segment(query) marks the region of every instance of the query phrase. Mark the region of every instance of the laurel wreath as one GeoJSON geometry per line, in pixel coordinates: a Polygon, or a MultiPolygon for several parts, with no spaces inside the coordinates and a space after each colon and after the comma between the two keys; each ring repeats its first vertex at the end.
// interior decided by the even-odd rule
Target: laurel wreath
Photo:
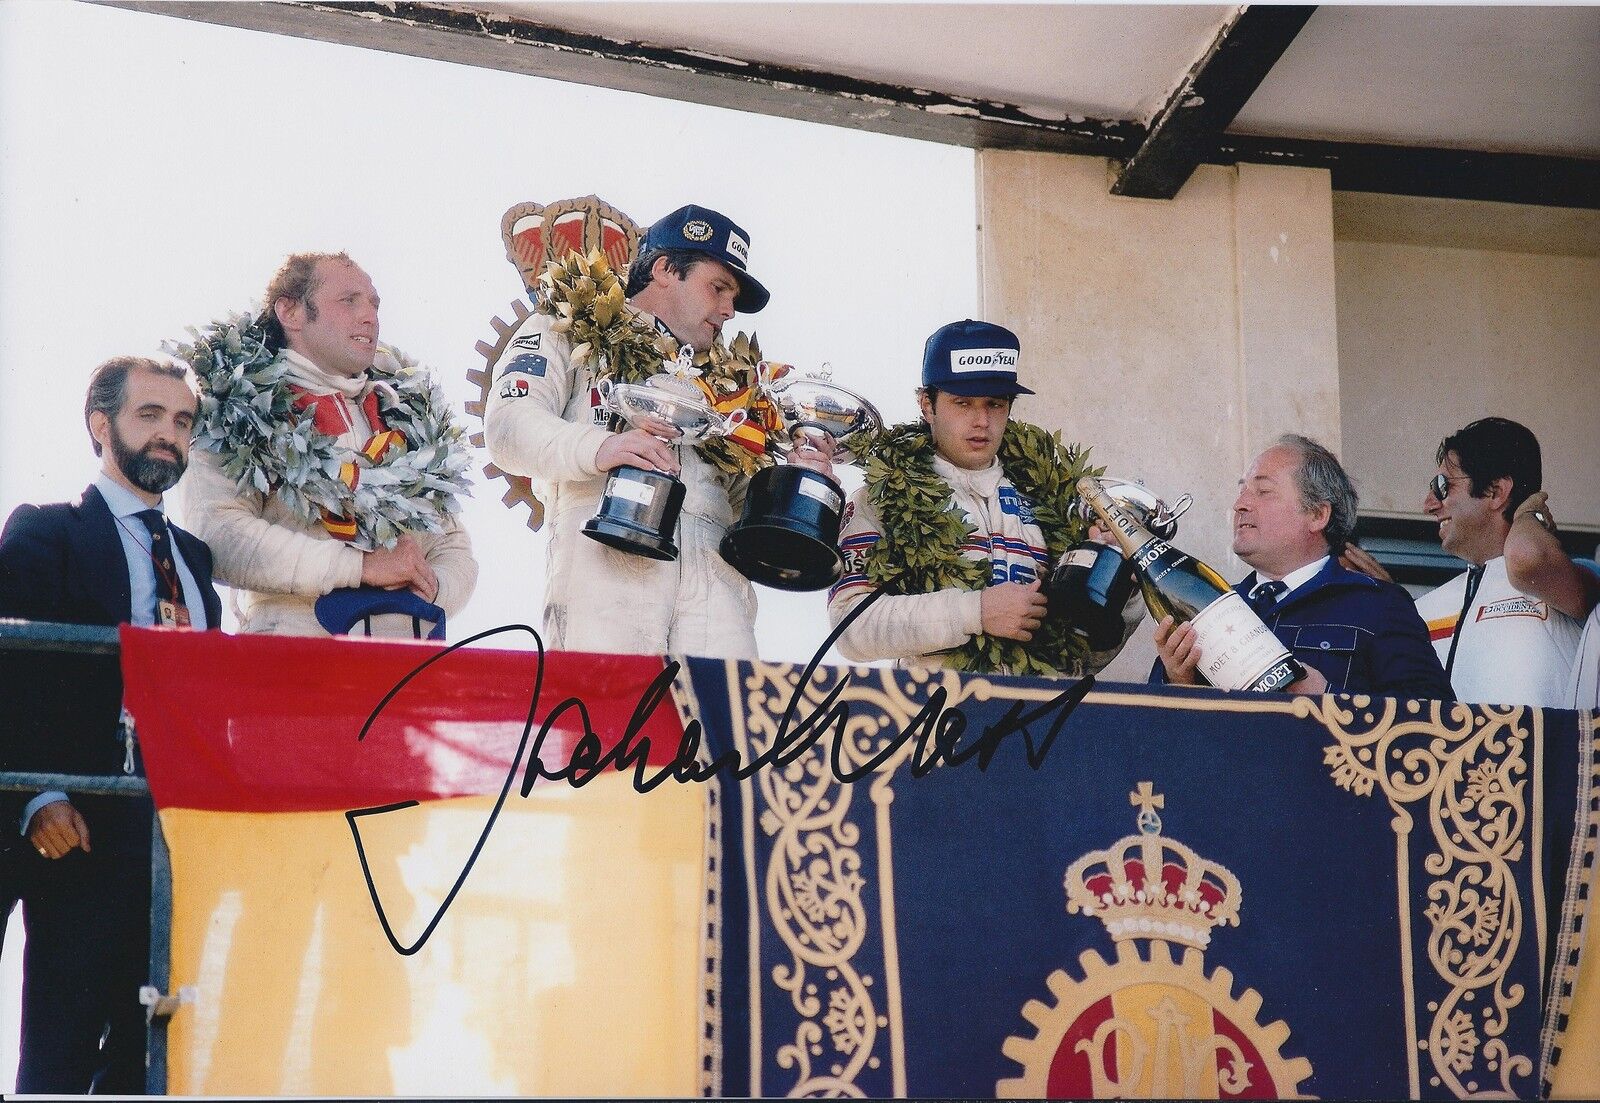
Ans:
{"type": "Polygon", "coordinates": [[[370,376],[379,383],[379,409],[389,429],[401,433],[406,447],[389,449],[379,461],[336,444],[336,438],[315,429],[312,412],[295,409],[286,362],[267,348],[264,328],[249,314],[235,313],[209,323],[203,330],[189,329],[193,342],[167,342],[165,350],[187,362],[197,377],[201,396],[193,443],[224,458],[221,469],[241,491],[272,495],[306,523],[320,524],[324,516],[354,518],[358,531],[350,543],[360,550],[392,547],[406,531],[443,532],[446,519],[460,510],[458,495],[471,494],[466,473],[471,461],[463,434],[442,391],[416,362],[389,346],[379,346],[370,376]],[[354,462],[359,476],[353,489],[340,478],[341,466],[354,462]]]}
{"type": "MultiPolygon", "coordinates": [[[[860,443],[866,454],[865,487],[881,520],[882,536],[866,554],[865,575],[879,588],[889,594],[922,594],[949,588],[979,590],[990,584],[990,560],[968,558],[960,550],[977,530],[954,500],[952,488],[933,470],[934,445],[927,425],[919,420],[891,427],[860,443]]],[[[1079,477],[1104,473],[1087,464],[1088,450],[1062,443],[1059,434],[1025,422],[1009,422],[998,452],[1003,474],[1031,504],[1052,562],[1087,535],[1087,524],[1070,507],[1079,477]]],[[[971,672],[1080,676],[1089,653],[1088,646],[1058,618],[1048,617],[1028,643],[979,634],[943,656],[950,667],[971,672]]]]}
{"type": "MultiPolygon", "coordinates": [[[[539,278],[539,300],[535,310],[556,319],[550,328],[568,337],[574,366],[598,358],[595,377],[619,383],[641,383],[659,374],[678,356],[679,344],[626,303],[622,283],[602,252],[594,250],[586,258],[573,250],[563,262],[550,262],[539,278]]],[[[718,338],[708,349],[696,350],[694,367],[721,402],[751,387],[741,404],[752,414],[749,424],[762,426],[766,433],[766,454],[758,454],[723,437],[709,438],[694,446],[700,454],[722,472],[748,476],[773,463],[774,447],[782,438],[775,425],[763,424],[758,407],[764,402],[752,388],[761,354],[755,338],[740,333],[728,344],[718,338]]]]}

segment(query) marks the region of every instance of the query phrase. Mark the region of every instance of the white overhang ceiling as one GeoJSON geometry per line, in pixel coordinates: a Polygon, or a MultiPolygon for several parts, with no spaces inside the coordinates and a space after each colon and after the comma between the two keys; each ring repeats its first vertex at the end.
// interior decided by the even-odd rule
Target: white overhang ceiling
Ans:
{"type": "MultiPolygon", "coordinates": [[[[1055,120],[1072,115],[1147,123],[1236,9],[1216,5],[619,3],[449,4],[590,34],[1016,105],[1055,120]]],[[[1240,133],[1600,157],[1600,7],[1332,6],[1319,6],[1229,128],[1240,133]]]]}
{"type": "Polygon", "coordinates": [[[1120,165],[1112,189],[1120,194],[1170,198],[1199,162],[1259,161],[1330,168],[1336,189],[1600,207],[1600,6],[1292,6],[850,3],[516,3],[383,0],[168,4],[147,0],[110,0],[120,6],[976,147],[1031,148],[1104,155],[1120,165]]]}

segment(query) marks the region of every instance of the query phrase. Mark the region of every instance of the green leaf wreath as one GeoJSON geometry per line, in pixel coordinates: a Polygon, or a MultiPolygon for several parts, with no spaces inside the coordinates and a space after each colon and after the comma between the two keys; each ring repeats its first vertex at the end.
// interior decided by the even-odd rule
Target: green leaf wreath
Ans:
{"type": "MultiPolygon", "coordinates": [[[[990,561],[966,557],[959,550],[977,530],[954,500],[951,488],[933,469],[934,445],[926,423],[917,421],[894,426],[866,440],[851,440],[852,450],[866,453],[865,486],[882,523],[882,536],[867,554],[865,572],[869,580],[889,595],[921,594],[949,588],[980,590],[990,583],[990,561]]],[[[1030,502],[1052,562],[1087,535],[1087,525],[1070,506],[1075,496],[1078,477],[1104,473],[1087,464],[1088,450],[1061,443],[1060,434],[1014,419],[1006,428],[998,453],[1003,473],[1030,502]]],[[[1028,643],[978,634],[943,657],[956,669],[985,673],[1000,671],[1017,675],[1080,675],[1089,654],[1088,646],[1057,618],[1048,618],[1028,643]]]]}
{"type": "Polygon", "coordinates": [[[370,377],[388,386],[378,389],[380,411],[390,429],[402,433],[407,447],[390,449],[379,462],[336,445],[336,439],[314,428],[312,412],[294,409],[287,364],[267,348],[265,329],[249,314],[236,313],[209,323],[203,331],[190,328],[192,343],[169,342],[166,349],[191,365],[202,393],[193,443],[223,458],[222,469],[242,492],[273,494],[305,523],[320,524],[325,514],[353,518],[358,528],[351,545],[362,550],[393,547],[405,531],[443,532],[445,519],[461,509],[457,496],[470,493],[466,472],[471,462],[465,439],[441,390],[417,363],[391,347],[380,345],[370,377]],[[353,491],[339,478],[342,463],[355,462],[360,474],[353,491]]]}
{"type": "MultiPolygon", "coordinates": [[[[623,283],[598,249],[585,257],[570,251],[564,263],[550,262],[539,278],[540,292],[536,310],[555,319],[551,328],[566,335],[572,346],[572,362],[578,366],[597,356],[596,379],[607,378],[619,383],[642,383],[664,370],[664,363],[676,359],[679,344],[625,302],[623,283]]],[[[709,348],[696,350],[695,369],[722,402],[754,384],[761,353],[755,338],[740,333],[728,344],[718,338],[709,348]]],[[[761,400],[752,392],[743,403],[752,415],[749,423],[766,429],[766,454],[757,454],[725,438],[712,437],[694,446],[703,457],[724,473],[748,476],[773,463],[778,427],[759,417],[761,400]]]]}

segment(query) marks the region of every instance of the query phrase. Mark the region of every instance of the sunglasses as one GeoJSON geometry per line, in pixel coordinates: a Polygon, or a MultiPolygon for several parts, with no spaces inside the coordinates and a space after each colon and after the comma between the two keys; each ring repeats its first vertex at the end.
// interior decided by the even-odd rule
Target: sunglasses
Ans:
{"type": "Polygon", "coordinates": [[[1451,477],[1440,471],[1434,475],[1429,482],[1427,493],[1442,503],[1448,494],[1450,485],[1455,482],[1462,481],[1469,481],[1470,477],[1466,476],[1451,477]]]}

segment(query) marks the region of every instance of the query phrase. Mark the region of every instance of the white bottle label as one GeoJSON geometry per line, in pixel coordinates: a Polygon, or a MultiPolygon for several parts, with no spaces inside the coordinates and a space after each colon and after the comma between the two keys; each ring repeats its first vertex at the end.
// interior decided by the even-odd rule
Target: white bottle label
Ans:
{"type": "Polygon", "coordinates": [[[1280,685],[1256,685],[1271,669],[1288,657],[1289,653],[1271,629],[1266,626],[1237,592],[1229,591],[1206,607],[1193,620],[1199,655],[1198,671],[1211,685],[1223,690],[1262,689],[1282,689],[1280,685]]]}

